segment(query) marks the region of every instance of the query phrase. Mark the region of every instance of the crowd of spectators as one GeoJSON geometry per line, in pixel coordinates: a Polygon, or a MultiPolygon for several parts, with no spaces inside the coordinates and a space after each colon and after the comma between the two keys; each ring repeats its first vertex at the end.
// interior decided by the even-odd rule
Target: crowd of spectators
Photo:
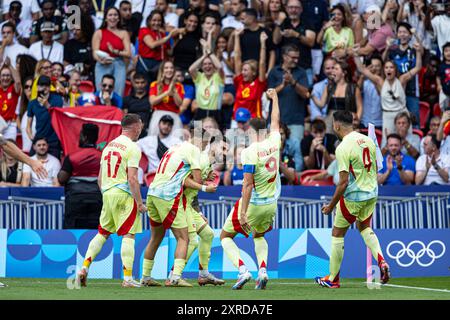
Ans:
{"type": "MultiPolygon", "coordinates": [[[[115,106],[124,113],[138,113],[145,124],[138,144],[148,162],[141,172],[142,184],[148,183],[165,151],[186,137],[182,130],[192,128],[194,121],[202,121],[203,129],[219,130],[229,139],[231,160],[220,168],[221,183],[225,185],[242,185],[243,172],[239,154],[248,144],[249,119],[257,117],[269,118],[271,104],[264,93],[267,88],[276,88],[280,101],[282,146],[280,169],[285,184],[311,183],[321,180],[332,181],[337,173],[335,150],[339,140],[332,131],[332,113],[337,110],[349,110],[354,114],[354,129],[367,134],[369,122],[375,126],[384,158],[378,181],[382,185],[419,184],[449,184],[450,150],[450,2],[445,0],[178,0],[3,0],[0,28],[0,132],[6,138],[19,144],[23,150],[44,163],[49,173],[47,180],[40,180],[31,170],[4,154],[0,158],[0,186],[55,186],[66,183],[69,178],[58,179],[64,157],[59,139],[51,123],[49,108],[89,107],[99,105],[115,106]],[[303,180],[303,172],[314,172],[303,180]]],[[[61,171],[73,170],[66,162],[61,171]]]]}

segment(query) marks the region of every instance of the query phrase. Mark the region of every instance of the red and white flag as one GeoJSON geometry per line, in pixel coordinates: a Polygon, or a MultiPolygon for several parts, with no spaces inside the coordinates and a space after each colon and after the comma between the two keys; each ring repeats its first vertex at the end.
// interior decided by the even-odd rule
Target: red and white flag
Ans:
{"type": "Polygon", "coordinates": [[[61,143],[64,155],[72,153],[79,150],[79,139],[81,130],[83,124],[88,123],[96,124],[99,128],[99,136],[97,144],[101,149],[112,140],[121,134],[121,121],[123,116],[123,112],[119,108],[110,106],[90,106],[88,107],[58,108],[50,108],[51,122],[54,129],[61,143]]]}

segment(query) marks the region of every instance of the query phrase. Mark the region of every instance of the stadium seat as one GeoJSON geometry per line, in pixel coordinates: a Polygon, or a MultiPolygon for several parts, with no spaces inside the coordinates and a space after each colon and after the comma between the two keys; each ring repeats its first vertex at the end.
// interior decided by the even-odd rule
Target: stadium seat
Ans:
{"type": "MultiPolygon", "coordinates": [[[[378,129],[375,129],[375,132],[377,140],[379,146],[381,146],[382,136],[382,131],[378,129]]],[[[363,135],[368,135],[368,129],[360,129],[360,133],[365,134],[363,135]]]]}
{"type": "Polygon", "coordinates": [[[433,115],[436,116],[441,116],[442,112],[441,108],[440,107],[439,103],[436,103],[433,108],[433,115]]]}
{"type": "Polygon", "coordinates": [[[332,186],[334,185],[332,177],[329,177],[323,180],[318,180],[305,182],[306,177],[315,175],[324,171],[322,170],[306,170],[301,173],[300,178],[300,184],[304,186],[332,186]]]}
{"type": "Polygon", "coordinates": [[[144,179],[146,186],[150,186],[151,182],[154,180],[156,173],[157,172],[153,172],[149,173],[145,175],[144,179]]]}
{"type": "Polygon", "coordinates": [[[424,133],[423,135],[423,131],[419,129],[414,129],[413,128],[412,133],[418,135],[422,140],[424,133]]]}
{"type": "Polygon", "coordinates": [[[19,149],[22,150],[23,142],[22,134],[19,131],[17,134],[16,140],[16,144],[19,149]]]}
{"type": "Polygon", "coordinates": [[[143,171],[145,175],[146,172],[147,174],[149,161],[146,155],[142,152],[141,155],[140,164],[139,162],[139,166],[143,171]]]}
{"type": "Polygon", "coordinates": [[[420,128],[425,128],[430,114],[430,107],[429,103],[422,101],[420,101],[419,104],[420,123],[420,128]]]}
{"type": "Polygon", "coordinates": [[[90,81],[88,80],[84,80],[80,82],[80,86],[79,87],[80,91],[84,93],[85,92],[87,93],[91,92],[95,92],[95,87],[93,83],[90,81]]]}
{"type": "Polygon", "coordinates": [[[132,89],[132,85],[130,80],[126,80],[124,92],[124,97],[129,95],[130,94],[132,89]]]}

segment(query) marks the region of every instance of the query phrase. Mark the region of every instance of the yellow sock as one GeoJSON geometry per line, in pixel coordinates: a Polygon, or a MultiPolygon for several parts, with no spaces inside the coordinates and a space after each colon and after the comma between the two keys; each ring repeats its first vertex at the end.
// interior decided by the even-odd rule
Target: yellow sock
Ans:
{"type": "Polygon", "coordinates": [[[142,275],[146,277],[152,276],[151,275],[152,269],[154,264],[154,260],[145,259],[144,257],[143,264],[143,271],[142,275]]]}
{"type": "Polygon", "coordinates": [[[267,242],[264,237],[257,237],[259,238],[254,238],[255,249],[256,257],[257,255],[258,264],[259,268],[266,268],[267,261],[268,255],[268,246],[267,242]]]}
{"type": "Polygon", "coordinates": [[[330,270],[329,281],[339,281],[339,274],[341,263],[343,258],[344,250],[344,239],[342,236],[341,238],[337,237],[332,237],[331,244],[330,268],[330,270]]]}
{"type": "Polygon", "coordinates": [[[214,238],[214,233],[210,226],[206,225],[201,231],[199,234],[200,239],[199,244],[199,269],[202,270],[208,270],[209,263],[211,252],[212,243],[214,238]]]}
{"type": "Polygon", "coordinates": [[[239,267],[244,264],[240,258],[240,254],[239,249],[232,238],[227,237],[223,239],[222,239],[221,243],[224,250],[228,257],[236,268],[240,268],[239,267]]]}
{"type": "Polygon", "coordinates": [[[180,277],[182,273],[186,263],[186,260],[184,259],[175,259],[174,262],[173,275],[176,276],[180,277]]]}
{"type": "Polygon", "coordinates": [[[92,262],[96,257],[98,255],[107,239],[98,233],[94,238],[90,241],[88,249],[86,253],[85,259],[83,263],[83,267],[88,268],[89,268],[92,262]]]}
{"type": "Polygon", "coordinates": [[[197,233],[195,231],[189,233],[189,243],[186,258],[186,263],[188,262],[191,256],[196,249],[197,249],[198,245],[197,237],[197,233]]]}
{"type": "Polygon", "coordinates": [[[124,269],[124,277],[130,277],[132,276],[132,272],[134,259],[135,250],[134,246],[135,244],[135,240],[131,238],[123,238],[122,241],[121,252],[121,256],[124,269]]]}
{"type": "Polygon", "coordinates": [[[384,260],[380,245],[377,237],[373,230],[369,227],[361,231],[361,235],[367,247],[371,250],[373,257],[377,260],[378,264],[383,260],[384,260]]]}

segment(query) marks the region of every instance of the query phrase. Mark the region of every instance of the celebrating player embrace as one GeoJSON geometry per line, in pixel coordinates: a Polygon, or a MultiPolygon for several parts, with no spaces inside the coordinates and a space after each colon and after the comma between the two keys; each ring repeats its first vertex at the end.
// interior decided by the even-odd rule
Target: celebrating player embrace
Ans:
{"type": "Polygon", "coordinates": [[[147,201],[151,225],[151,238],[145,251],[143,266],[143,276],[141,283],[150,286],[158,286],[159,284],[151,278],[151,272],[153,268],[156,252],[165,234],[166,229],[171,229],[177,241],[173,271],[165,284],[166,286],[185,287],[191,287],[193,286],[180,277],[186,264],[189,241],[188,219],[186,211],[186,206],[187,200],[183,190],[186,188],[192,188],[209,192],[215,192],[217,186],[213,185],[202,185],[200,158],[201,160],[201,152],[199,148],[189,141],[185,141],[170,148],[166,152],[160,162],[157,172],[153,181],[148,190],[147,201]]]}
{"type": "Polygon", "coordinates": [[[322,286],[330,288],[340,288],[339,274],[344,252],[344,237],[349,226],[357,220],[357,226],[364,241],[378,263],[380,270],[382,283],[387,283],[390,277],[388,264],[384,260],[377,236],[371,228],[370,223],[377,199],[378,193],[376,157],[376,146],[370,138],[353,130],[353,114],[348,111],[338,111],[333,114],[333,128],[336,134],[342,141],[336,149],[336,156],[339,172],[339,181],[334,195],[330,203],[322,208],[323,214],[330,214],[337,205],[332,234],[330,264],[330,275],[316,278],[316,282],[322,286]]]}
{"type": "Polygon", "coordinates": [[[251,278],[251,274],[240,257],[239,249],[233,239],[238,232],[248,237],[249,233],[253,234],[256,255],[258,260],[259,272],[255,289],[265,289],[268,279],[267,271],[268,245],[264,237],[265,233],[271,230],[277,209],[277,201],[281,192],[281,184],[278,167],[280,156],[281,137],[279,131],[280,115],[277,92],[273,89],[268,89],[267,95],[272,101],[271,125],[269,136],[266,131],[266,121],[261,118],[255,118],[250,121],[250,137],[251,145],[242,151],[241,157],[244,169],[244,180],[242,190],[242,197],[236,203],[228,217],[222,230],[221,237],[222,246],[228,257],[239,270],[239,277],[232,289],[241,289],[251,278]]]}

